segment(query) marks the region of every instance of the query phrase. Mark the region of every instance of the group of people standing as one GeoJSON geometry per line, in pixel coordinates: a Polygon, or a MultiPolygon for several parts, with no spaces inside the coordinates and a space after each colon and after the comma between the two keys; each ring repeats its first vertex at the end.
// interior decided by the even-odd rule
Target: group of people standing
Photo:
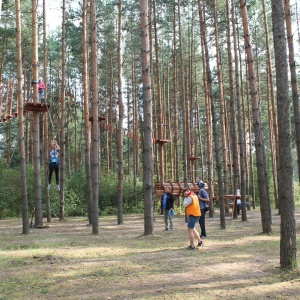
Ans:
{"type": "MultiPolygon", "coordinates": [[[[206,237],[205,219],[205,215],[207,210],[207,205],[210,201],[209,197],[205,189],[205,183],[197,177],[198,180],[196,184],[197,189],[195,193],[186,188],[183,190],[184,202],[183,204],[186,209],[186,213],[188,217],[188,223],[187,225],[190,244],[186,249],[194,250],[204,244],[202,239],[206,237]],[[201,231],[200,235],[195,228],[197,223],[199,223],[201,231]],[[195,246],[194,242],[195,238],[197,241],[197,245],[195,246]]],[[[161,208],[164,217],[165,231],[173,231],[174,202],[174,196],[171,191],[171,187],[167,186],[161,199],[161,208]]]]}

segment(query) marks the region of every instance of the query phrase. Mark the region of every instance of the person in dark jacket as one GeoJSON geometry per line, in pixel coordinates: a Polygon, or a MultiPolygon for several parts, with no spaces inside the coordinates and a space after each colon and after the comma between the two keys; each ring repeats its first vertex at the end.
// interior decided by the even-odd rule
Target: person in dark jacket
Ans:
{"type": "Polygon", "coordinates": [[[173,229],[173,222],[174,202],[174,196],[171,192],[171,188],[167,186],[166,188],[165,186],[165,191],[161,199],[161,208],[163,212],[165,227],[165,231],[172,231],[173,229]],[[168,226],[168,222],[169,224],[171,226],[168,226]]]}
{"type": "Polygon", "coordinates": [[[197,188],[198,190],[194,193],[197,195],[199,202],[201,211],[201,215],[199,220],[199,224],[201,229],[201,233],[200,237],[202,238],[206,238],[205,216],[207,210],[206,209],[206,203],[207,205],[210,201],[210,200],[206,191],[205,190],[205,184],[201,179],[200,181],[196,183],[197,188]]]}

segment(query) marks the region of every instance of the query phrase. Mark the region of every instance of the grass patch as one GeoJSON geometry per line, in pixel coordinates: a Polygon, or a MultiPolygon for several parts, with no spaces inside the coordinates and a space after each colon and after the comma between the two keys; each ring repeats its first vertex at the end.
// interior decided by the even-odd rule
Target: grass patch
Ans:
{"type": "MultiPolygon", "coordinates": [[[[118,226],[116,217],[100,217],[99,235],[93,235],[85,218],[68,218],[64,223],[55,218],[46,229],[32,229],[29,235],[21,235],[21,220],[0,220],[0,268],[6,272],[0,272],[0,299],[6,300],[17,299],[93,299],[97,300],[142,299],[149,300],[168,299],[297,299],[300,293],[300,274],[299,269],[292,271],[280,270],[279,229],[279,216],[273,214],[272,234],[268,235],[261,234],[260,212],[256,210],[247,211],[248,221],[226,219],[226,229],[221,231],[218,217],[205,219],[208,237],[204,241],[204,245],[194,252],[183,249],[189,244],[183,215],[175,215],[174,232],[164,232],[163,216],[155,215],[154,234],[148,237],[143,236],[144,226],[142,215],[124,215],[124,224],[118,226]]],[[[297,212],[298,224],[300,217],[297,212]]]]}

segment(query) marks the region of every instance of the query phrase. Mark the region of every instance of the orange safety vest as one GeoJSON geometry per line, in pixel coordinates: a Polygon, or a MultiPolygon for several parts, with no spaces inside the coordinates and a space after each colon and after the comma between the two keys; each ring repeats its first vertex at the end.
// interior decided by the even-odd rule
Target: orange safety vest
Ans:
{"type": "Polygon", "coordinates": [[[192,198],[192,203],[188,206],[186,208],[186,213],[188,216],[191,215],[195,217],[197,217],[201,216],[201,212],[199,203],[198,198],[194,193],[190,193],[189,196],[190,197],[192,198]]]}

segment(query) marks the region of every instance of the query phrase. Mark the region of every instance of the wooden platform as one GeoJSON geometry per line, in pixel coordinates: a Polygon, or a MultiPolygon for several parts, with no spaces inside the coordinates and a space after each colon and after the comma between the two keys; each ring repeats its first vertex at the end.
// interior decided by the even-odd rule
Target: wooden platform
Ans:
{"type": "Polygon", "coordinates": [[[39,103],[27,102],[24,106],[24,111],[33,111],[44,112],[48,112],[46,111],[50,108],[50,104],[46,103],[39,103]]]}
{"type": "MultiPolygon", "coordinates": [[[[107,119],[105,118],[107,117],[102,116],[98,116],[98,120],[99,122],[107,119]]],[[[89,118],[89,121],[93,121],[93,117],[91,115],[89,118]]]]}
{"type": "Polygon", "coordinates": [[[156,139],[153,141],[157,144],[159,144],[170,143],[171,141],[172,140],[160,139],[156,139]]]}
{"type": "MultiPolygon", "coordinates": [[[[182,182],[171,182],[167,181],[169,182],[157,182],[154,187],[154,191],[157,197],[160,198],[161,198],[164,193],[165,187],[170,187],[171,189],[172,194],[175,196],[181,196],[182,192],[184,188],[184,183],[182,182]]],[[[192,182],[188,182],[190,183],[187,183],[189,189],[194,192],[196,189],[196,184],[192,182]]]]}
{"type": "Polygon", "coordinates": [[[188,159],[192,161],[196,160],[200,160],[202,158],[200,157],[189,157],[188,159]]]}

